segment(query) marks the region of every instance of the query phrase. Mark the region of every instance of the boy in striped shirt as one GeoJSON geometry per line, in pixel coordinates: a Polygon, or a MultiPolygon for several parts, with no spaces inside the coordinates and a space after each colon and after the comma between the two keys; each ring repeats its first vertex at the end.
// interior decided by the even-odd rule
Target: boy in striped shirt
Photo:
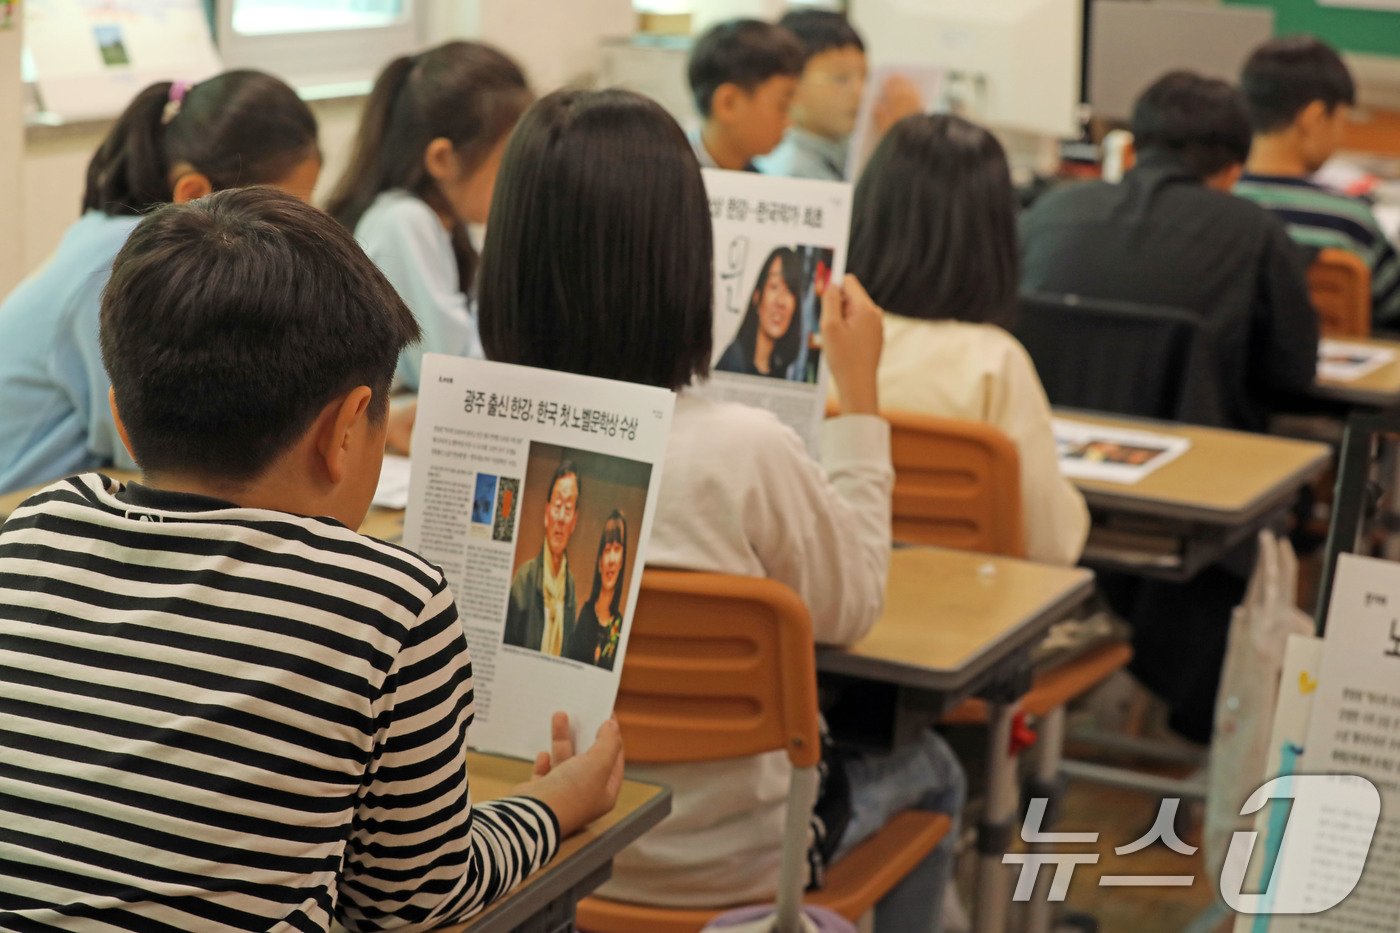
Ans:
{"type": "Polygon", "coordinates": [[[1311,36],[1274,39],[1255,50],[1244,67],[1240,82],[1255,134],[1245,174],[1234,191],[1279,215],[1294,240],[1309,249],[1341,248],[1359,255],[1372,269],[1372,320],[1377,327],[1400,328],[1400,260],[1365,202],[1323,187],[1309,179],[1339,148],[1348,113],[1355,100],[1355,88],[1349,70],[1335,50],[1311,36]]]}
{"type": "Polygon", "coordinates": [[[162,208],[139,224],[119,256],[103,300],[101,342],[117,427],[143,472],[142,483],[122,485],[94,473],[59,481],[26,501],[0,530],[0,929],[327,930],[335,920],[352,930],[433,927],[471,915],[550,860],[561,838],[612,808],[622,776],[617,724],[606,724],[589,752],[573,756],[564,715],[556,713],[554,755],[542,754],[533,779],[508,798],[473,807],[468,796],[464,738],[474,710],[471,671],[463,630],[441,571],[409,551],[356,534],[377,482],[386,428],[386,395],[400,349],[419,337],[412,315],[350,235],[326,215],[272,189],[248,188],[162,208]]]}

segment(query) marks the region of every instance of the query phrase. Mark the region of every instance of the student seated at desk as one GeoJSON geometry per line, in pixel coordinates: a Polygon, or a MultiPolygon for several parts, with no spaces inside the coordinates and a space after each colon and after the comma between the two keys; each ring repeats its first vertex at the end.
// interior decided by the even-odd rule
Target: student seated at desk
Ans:
{"type": "Polygon", "coordinates": [[[886,408],[984,422],[1002,430],[1018,447],[1027,557],[1041,562],[1071,565],[1078,560],[1088,532],[1089,516],[1081,493],[1060,473],[1049,404],[1030,358],[1019,342],[1004,329],[1017,311],[1018,287],[1014,194],[1004,150],[992,134],[960,117],[915,115],[897,122],[874,151],[855,191],[848,269],[865,283],[872,297],[884,310],[884,347],[879,368],[879,394],[886,408]]]}
{"type": "Polygon", "coordinates": [[[789,110],[803,66],[803,48],[791,33],[779,26],[758,20],[740,19],[715,24],[694,43],[688,62],[688,80],[702,123],[690,141],[703,167],[750,171],[758,171],[753,160],[772,151],[780,143],[789,124],[789,110]]]}
{"type": "Polygon", "coordinates": [[[516,121],[533,98],[519,65],[494,48],[474,42],[453,41],[415,55],[396,58],[381,73],[368,100],[349,165],[326,209],[349,229],[397,289],[424,330],[424,341],[405,350],[397,375],[401,386],[417,391],[423,352],[434,352],[481,358],[473,286],[478,260],[467,226],[485,223],[503,148],[516,121]]]}
{"type": "Polygon", "coordinates": [[[0,304],[0,472],[0,493],[31,486],[77,471],[105,465],[132,466],[115,429],[107,402],[109,382],[98,349],[98,307],[114,257],[142,215],[162,203],[184,203],[218,189],[251,184],[271,184],[308,199],[320,170],[316,122],[310,110],[286,84],[259,71],[230,71],[196,84],[158,82],[141,91],[114,124],[88,165],[82,217],[70,227],[54,253],[0,304]]]}
{"type": "Polygon", "coordinates": [[[1154,82],[1137,101],[1131,122],[1140,157],[1121,183],[1092,182],[1060,188],[1042,197],[1020,219],[1023,289],[1178,308],[1199,315],[1213,361],[1198,372],[1209,384],[1200,391],[1218,401],[1217,426],[1263,432],[1280,393],[1305,391],[1314,380],[1319,324],[1309,296],[1301,257],[1277,219],[1260,207],[1230,194],[1250,150],[1251,133],[1242,97],[1225,82],[1174,71],[1154,82]]]}
{"type": "Polygon", "coordinates": [[[352,931],[443,924],[472,915],[551,859],[563,837],[611,809],[622,784],[622,752],[616,722],[605,723],[589,752],[573,756],[565,715],[553,717],[554,747],[514,797],[472,806],[464,748],[473,713],[471,665],[455,603],[439,569],[406,550],[355,533],[370,504],[383,453],[387,392],[401,348],[419,336],[412,315],[346,230],[325,214],[273,189],[252,187],[160,209],[139,225],[117,258],[101,307],[101,343],[117,429],[143,470],[142,482],[123,485],[94,472],[60,481],[31,497],[0,528],[0,705],[5,733],[0,792],[7,813],[0,839],[0,929],[59,928],[325,931],[336,921],[352,931]]]}
{"type": "MultiPolygon", "coordinates": [[[[853,277],[828,289],[823,300],[824,350],[845,414],[826,422],[821,465],[809,456],[800,438],[768,411],[696,397],[684,388],[708,373],[712,348],[712,265],[710,216],[699,167],[679,126],[653,101],[625,91],[563,91],[545,97],[527,112],[509,143],[483,249],[480,333],[489,359],[679,390],[651,536],[648,565],[773,578],[793,588],[810,609],[817,641],[847,645],[863,637],[879,617],[888,573],[892,476],[888,424],[878,417],[876,375],[881,341],[880,313],[853,277]]],[[[672,786],[672,816],[615,860],[613,880],[599,892],[610,898],[666,906],[719,906],[774,898],[790,769],[783,752],[743,759],[635,768],[633,773],[672,786]]],[[[922,739],[885,757],[833,763],[812,849],[815,882],[823,865],[871,834],[896,810],[917,807],[957,812],[963,796],[963,777],[947,745],[930,731],[922,739]]],[[[880,905],[877,921],[887,931],[936,929],[956,832],[880,905]]]]}
{"type": "Polygon", "coordinates": [[[1255,134],[1246,172],[1234,192],[1272,211],[1283,221],[1294,240],[1310,248],[1341,248],[1362,257],[1371,269],[1373,321],[1377,327],[1400,328],[1400,260],[1365,202],[1325,188],[1309,178],[1333,156],[1341,142],[1351,106],[1355,104],[1355,89],[1351,74],[1335,50],[1310,35],[1272,40],[1254,51],[1244,67],[1240,82],[1255,134]]]}
{"type": "MultiPolygon", "coordinates": [[[[795,35],[804,48],[805,60],[790,111],[791,124],[781,144],[768,155],[754,160],[762,173],[780,176],[840,181],[846,179],[849,148],[862,101],[868,70],[863,41],[844,14],[818,9],[796,9],[785,14],[778,24],[795,35]]],[[[921,105],[917,89],[903,77],[892,77],[882,89],[873,116],[876,133],[882,133],[901,117],[919,112],[921,105]]]]}

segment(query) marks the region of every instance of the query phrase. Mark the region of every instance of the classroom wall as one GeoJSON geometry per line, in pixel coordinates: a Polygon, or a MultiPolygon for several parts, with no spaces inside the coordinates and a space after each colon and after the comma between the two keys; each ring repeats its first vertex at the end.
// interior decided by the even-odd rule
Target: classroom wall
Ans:
{"type": "MultiPolygon", "coordinates": [[[[20,125],[17,32],[0,32],[0,62],[16,65],[0,79],[0,167],[19,166],[23,186],[0,175],[0,259],[0,297],[50,253],[66,228],[78,215],[87,160],[108,129],[108,123],[90,123],[69,127],[42,127],[16,132],[20,125]],[[16,51],[6,52],[12,41],[16,51]]],[[[547,90],[569,81],[588,80],[598,67],[600,40],[631,33],[635,20],[630,0],[431,0],[425,6],[424,45],[459,37],[476,37],[503,47],[520,61],[537,89],[547,90]]],[[[341,172],[363,102],[361,98],[314,102],[325,160],[317,196],[324,197],[341,172]]]]}
{"type": "MultiPolygon", "coordinates": [[[[21,134],[12,130],[0,130],[0,293],[4,292],[21,277],[26,266],[19,224],[14,221],[21,216],[21,208],[23,139],[21,134]]],[[[0,31],[0,127],[19,127],[22,119],[22,100],[19,73],[20,30],[16,22],[12,28],[0,31]]]]}

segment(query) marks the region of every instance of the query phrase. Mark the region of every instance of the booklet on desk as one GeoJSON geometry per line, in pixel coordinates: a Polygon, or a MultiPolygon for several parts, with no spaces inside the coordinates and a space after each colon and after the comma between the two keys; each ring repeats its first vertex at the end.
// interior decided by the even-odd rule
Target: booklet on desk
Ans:
{"type": "Polygon", "coordinates": [[[675,396],[664,389],[429,353],[424,362],[413,441],[412,475],[403,544],[441,567],[456,598],[473,663],[476,716],[469,737],[474,748],[528,758],[549,747],[551,712],[568,711],[577,743],[585,747],[612,712],[627,647],[659,486],[675,396]]]}
{"type": "Polygon", "coordinates": [[[850,224],[851,188],[847,183],[780,178],[751,173],[704,169],[703,174],[711,210],[714,241],[714,340],[711,378],[690,390],[697,394],[769,409],[798,433],[815,456],[825,408],[827,373],[821,362],[820,329],[821,295],[843,275],[850,224]]]}
{"type": "Polygon", "coordinates": [[[1355,381],[1394,360],[1396,355],[1392,349],[1367,344],[1325,339],[1319,342],[1317,374],[1319,378],[1345,382],[1355,381]]]}

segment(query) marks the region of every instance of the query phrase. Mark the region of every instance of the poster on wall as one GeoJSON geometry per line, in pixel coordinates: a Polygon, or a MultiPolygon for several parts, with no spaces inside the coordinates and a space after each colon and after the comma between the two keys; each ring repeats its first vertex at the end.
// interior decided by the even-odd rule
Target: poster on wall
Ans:
{"type": "Polygon", "coordinates": [[[203,0],[29,0],[24,5],[25,42],[43,109],[65,122],[110,118],[121,112],[137,92],[153,82],[171,80],[197,82],[220,72],[222,65],[212,39],[203,0]]]}

